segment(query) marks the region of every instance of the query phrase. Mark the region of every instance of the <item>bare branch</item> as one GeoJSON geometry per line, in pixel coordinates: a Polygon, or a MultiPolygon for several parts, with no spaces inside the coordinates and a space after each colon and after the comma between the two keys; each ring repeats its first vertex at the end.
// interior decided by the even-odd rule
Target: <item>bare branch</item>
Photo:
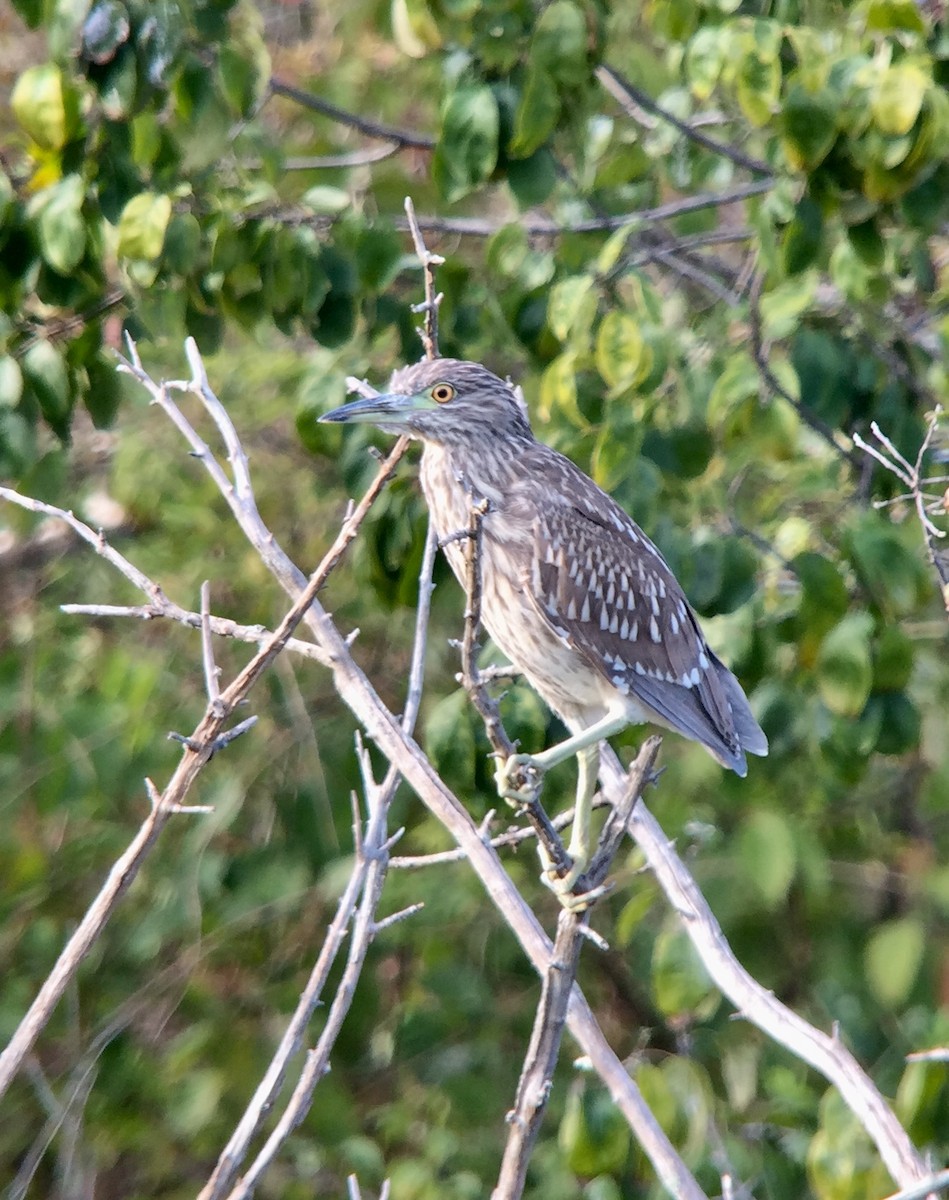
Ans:
{"type": "Polygon", "coordinates": [[[929,450],[943,414],[942,408],[937,405],[928,415],[926,432],[919,448],[915,461],[911,463],[882,431],[875,421],[871,423],[871,432],[887,453],[866,441],[857,433],[853,433],[854,444],[878,462],[901,482],[907,490],[905,494],[888,501],[877,502],[877,507],[885,507],[900,500],[911,500],[922,529],[928,557],[939,579],[941,596],[944,606],[949,614],[949,555],[937,547],[937,540],[947,537],[947,531],[937,526],[930,516],[930,512],[946,512],[946,489],[935,495],[927,489],[946,483],[945,476],[924,477],[925,457],[929,450]]]}
{"type": "MultiPolygon", "coordinates": [[[[495,755],[505,761],[516,753],[516,747],[504,728],[498,704],[490,695],[481,680],[477,663],[478,639],[481,620],[482,579],[481,574],[482,522],[488,508],[488,501],[469,496],[469,525],[465,533],[466,585],[466,604],[464,634],[461,646],[462,683],[484,724],[486,733],[495,755]]],[[[539,842],[544,848],[552,867],[563,875],[569,870],[570,860],[562,841],[536,795],[522,806],[539,842]]]]}
{"type": "MultiPolygon", "coordinates": [[[[645,804],[640,802],[632,813],[628,827],[671,905],[680,914],[688,935],[715,984],[737,1007],[740,1015],[824,1075],[837,1090],[871,1137],[893,1179],[904,1186],[929,1178],[929,1168],[879,1091],[839,1038],[816,1029],[791,1010],[748,974],[736,959],[703,895],[645,804]]],[[[601,755],[600,779],[607,796],[620,797],[626,780],[614,751],[604,746],[601,755]]]]}
{"type": "Polygon", "coordinates": [[[401,148],[409,147],[428,150],[435,147],[435,137],[415,131],[405,130],[383,123],[373,121],[350,112],[320,97],[304,91],[274,77],[270,81],[270,90],[273,94],[287,98],[302,106],[326,116],[337,122],[356,129],[367,136],[393,143],[401,148]]]}
{"type": "MultiPolygon", "coordinates": [[[[562,909],[558,921],[557,933],[549,966],[543,978],[542,992],[522,1073],[518,1084],[514,1108],[508,1115],[509,1131],[498,1182],[491,1200],[519,1200],[524,1189],[530,1156],[544,1115],[563,1036],[570,994],[575,981],[581,947],[588,928],[589,908],[581,912],[562,909]]],[[[622,799],[613,809],[602,831],[589,869],[578,884],[577,893],[590,893],[602,886],[614,857],[625,835],[631,813],[651,775],[661,738],[654,736],[646,741],[628,775],[622,799]]]]}
{"type": "Polygon", "coordinates": [[[772,177],[775,171],[765,162],[748,155],[736,148],[702,133],[693,125],[677,117],[624,77],[612,67],[600,64],[594,73],[598,81],[618,102],[625,111],[637,121],[641,119],[633,105],[637,105],[659,117],[695,143],[754,173],[772,177]]]}
{"type": "Polygon", "coordinates": [[[949,1190],[949,1170],[942,1170],[917,1184],[886,1197],[885,1200],[937,1200],[938,1193],[943,1193],[949,1190]]]}
{"type": "Polygon", "coordinates": [[[202,653],[207,694],[212,705],[219,705],[220,688],[219,681],[221,670],[216,665],[214,657],[211,622],[210,617],[210,584],[207,580],[202,583],[200,592],[201,612],[202,653]]]}
{"type": "MultiPolygon", "coordinates": [[[[553,237],[574,233],[592,233],[619,229],[626,225],[667,219],[711,207],[723,207],[766,192],[774,186],[770,180],[750,183],[722,193],[702,193],[651,208],[620,214],[559,223],[549,219],[530,218],[519,219],[518,224],[528,236],[553,237]]],[[[463,217],[451,218],[432,215],[417,216],[418,227],[424,232],[449,233],[478,237],[490,237],[511,221],[463,217]]],[[[408,224],[395,217],[395,226],[407,229],[408,224]]]]}
{"type": "Polygon", "coordinates": [[[413,306],[413,312],[424,313],[423,329],[419,331],[427,359],[431,360],[439,357],[438,340],[438,309],[443,297],[435,294],[434,269],[445,261],[442,256],[429,252],[425,244],[417,221],[413,203],[410,197],[406,197],[404,202],[405,212],[415,249],[423,268],[424,279],[425,301],[420,305],[413,306]]]}
{"type": "MultiPolygon", "coordinates": [[[[291,1057],[299,1051],[307,1028],[342,945],[359,896],[377,890],[366,935],[370,939],[389,926],[412,915],[423,906],[415,905],[379,922],[374,916],[391,848],[401,833],[386,838],[386,816],[401,777],[393,765],[379,787],[372,780],[370,761],[357,732],[357,751],[371,819],[364,834],[355,796],[353,826],[356,864],[307,984],[280,1043],[239,1124],[221,1154],[199,1200],[217,1200],[231,1186],[252,1139],[280,1092],[291,1057]],[[381,873],[377,883],[370,879],[372,868],[378,866],[381,873]]],[[[420,704],[437,538],[430,522],[419,577],[418,602],[414,643],[402,729],[409,735],[413,730],[420,704]]],[[[323,1047],[322,1061],[308,1057],[305,1070],[308,1082],[300,1091],[303,1077],[290,1103],[297,1103],[299,1116],[282,1125],[284,1132],[279,1141],[268,1140],[266,1161],[260,1161],[255,1175],[254,1167],[233,1194],[239,1196],[251,1177],[256,1179],[309,1106],[315,1086],[328,1069],[328,1058],[336,1039],[334,1035],[327,1039],[328,1024],[319,1044],[323,1047]]],[[[339,1030],[353,994],[349,992],[334,1029],[339,1030]]],[[[332,1009],[341,999],[338,991],[332,1009]]]]}
{"type": "MultiPolygon", "coordinates": [[[[85,604],[62,604],[59,609],[65,614],[112,618],[130,617],[147,621],[161,619],[169,619],[188,627],[201,629],[202,614],[181,608],[166,598],[159,604],[136,606],[85,604]]],[[[270,631],[263,625],[243,625],[226,618],[209,615],[209,626],[215,635],[246,643],[261,645],[270,635],[270,631]]],[[[296,638],[289,638],[285,648],[301,656],[326,664],[326,657],[321,648],[313,643],[296,638]]]]}
{"type": "Polygon", "coordinates": [[[524,1066],[518,1084],[514,1108],[507,1116],[509,1131],[497,1185],[492,1193],[492,1200],[520,1200],[524,1189],[529,1162],[547,1104],[565,1025],[567,1007],[575,979],[583,939],[578,929],[588,916],[561,908],[551,960],[543,978],[542,990],[524,1066]]]}

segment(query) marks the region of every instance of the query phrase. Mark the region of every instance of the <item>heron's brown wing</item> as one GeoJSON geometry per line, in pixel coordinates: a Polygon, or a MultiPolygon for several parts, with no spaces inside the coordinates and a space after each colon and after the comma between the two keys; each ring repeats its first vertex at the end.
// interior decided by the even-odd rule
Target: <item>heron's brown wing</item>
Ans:
{"type": "Polygon", "coordinates": [[[766,744],[738,683],[709,649],[678,583],[656,548],[621,508],[581,474],[566,472],[556,503],[538,507],[529,590],[538,612],[622,693],[635,697],[671,727],[704,744],[724,763],[744,774],[741,731],[747,734],[746,748],[760,754],[766,744]]]}

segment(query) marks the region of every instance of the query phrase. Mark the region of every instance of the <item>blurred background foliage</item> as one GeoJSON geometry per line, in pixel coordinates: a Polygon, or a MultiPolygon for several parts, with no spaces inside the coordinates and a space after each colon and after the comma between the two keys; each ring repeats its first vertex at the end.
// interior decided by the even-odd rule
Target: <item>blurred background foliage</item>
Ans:
{"type": "MultiPolygon", "coordinates": [[[[0,111],[0,478],[85,516],[185,606],[210,577],[214,610],[244,622],[276,622],[284,603],[180,441],[113,370],[122,325],[138,337],[148,366],[182,375],[181,338],[192,333],[249,449],[263,516],[303,569],[315,562],[373,469],[366,433],[316,425],[353,373],[377,382],[420,352],[411,311],[422,285],[401,212],[408,192],[442,255],[441,350],[522,380],[536,429],[612,491],[661,546],[719,648],[750,692],[773,749],[740,781],[670,734],[652,806],[687,858],[739,958],[762,982],[821,1027],[834,1022],[935,1162],[949,1154],[947,1066],[904,1056],[949,1041],[949,685],[945,614],[917,520],[893,478],[856,453],[848,437],[875,422],[914,459],[931,409],[946,400],[949,280],[949,26],[940,0],[551,0],[366,0],[255,4],[216,0],[17,0],[0,14],[0,68],[11,102],[0,111]]],[[[192,1197],[243,1109],[305,979],[349,866],[352,727],[321,670],[284,657],[253,698],[261,723],[206,771],[196,798],[216,811],[172,824],[2,1108],[0,1180],[14,1197],[192,1197]]],[[[61,602],[139,602],[127,585],[59,528],[6,506],[0,517],[0,1034],[10,1034],[145,807],[144,775],[163,781],[178,756],[164,731],[186,729],[204,705],[198,641],[189,630],[63,616],[61,602]]],[[[350,1171],[373,1193],[388,1176],[395,1200],[464,1200],[489,1194],[539,985],[463,864],[389,876],[384,911],[425,899],[425,912],[379,939],[315,1107],[259,1190],[261,1197],[341,1196],[350,1171]]],[[[595,919],[613,949],[586,953],[580,975],[610,1038],[711,1196],[727,1169],[761,1197],[871,1200],[891,1187],[859,1125],[819,1077],[740,1023],[703,976],[677,923],[631,850],[595,919]]],[[[386,702],[401,710],[425,517],[412,470],[402,468],[326,595],[386,702]]],[[[605,1095],[565,1055],[527,1195],[619,1200],[659,1194],[648,1165],[605,1095]]],[[[439,566],[421,739],[476,817],[496,805],[484,738],[454,682],[461,597],[439,566]]],[[[515,684],[503,704],[512,731],[531,749],[558,732],[532,692],[515,684]]],[[[406,791],[395,808],[411,852],[444,848],[444,836],[406,791]]],[[[555,913],[529,850],[509,866],[547,920],[555,913]]],[[[572,794],[571,766],[549,780],[551,807],[572,794]]],[[[218,661],[232,671],[249,652],[222,644],[218,661]]]]}

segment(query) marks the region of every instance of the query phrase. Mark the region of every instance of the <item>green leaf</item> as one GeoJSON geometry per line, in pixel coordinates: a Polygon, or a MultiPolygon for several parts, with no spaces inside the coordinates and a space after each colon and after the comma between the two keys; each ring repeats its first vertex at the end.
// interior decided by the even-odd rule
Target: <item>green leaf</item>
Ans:
{"type": "Polygon", "coordinates": [[[760,128],[772,121],[778,105],[782,76],[780,63],[776,56],[763,56],[759,51],[745,54],[741,62],[737,76],[736,94],[740,107],[752,125],[760,128]]]}
{"type": "Polygon", "coordinates": [[[686,73],[693,96],[701,103],[708,101],[713,93],[727,58],[727,30],[717,26],[702,26],[692,38],[686,51],[685,66],[686,73]]]}
{"type": "Polygon", "coordinates": [[[922,726],[920,712],[909,696],[901,692],[889,692],[871,698],[870,704],[879,705],[881,713],[879,734],[874,748],[876,752],[885,755],[899,756],[919,748],[922,726]]]}
{"type": "Polygon", "coordinates": [[[776,811],[759,811],[751,814],[743,824],[739,844],[744,873],[758,890],[767,908],[774,908],[783,903],[796,874],[797,856],[793,834],[786,818],[776,811]]]}
{"type": "Polygon", "coordinates": [[[886,135],[897,136],[907,134],[913,127],[919,115],[923,101],[930,84],[929,76],[916,64],[904,61],[886,70],[879,82],[872,99],[873,119],[878,129],[886,135]]]}
{"type": "Polygon", "coordinates": [[[540,396],[542,408],[548,415],[557,412],[564,414],[574,425],[584,428],[587,424],[579,410],[577,402],[576,363],[573,354],[563,353],[554,359],[545,370],[541,379],[540,396]]]}
{"type": "Polygon", "coordinates": [[[705,1016],[710,1014],[718,1004],[719,997],[688,936],[679,928],[670,924],[661,931],[654,944],[652,963],[652,988],[657,1007],[668,1018],[680,1018],[687,1014],[695,1015],[700,1008],[705,1016]]]}
{"type": "Polygon", "coordinates": [[[869,696],[872,684],[872,667],[870,649],[870,636],[873,624],[871,615],[865,612],[847,615],[826,636],[821,646],[817,662],[819,691],[822,699],[830,710],[840,716],[856,717],[863,709],[869,696]]]}
{"type": "Polygon", "coordinates": [[[817,271],[801,271],[762,296],[760,305],[765,335],[770,340],[784,340],[797,330],[801,314],[808,309],[816,292],[819,277],[817,271]]]}
{"type": "Polygon", "coordinates": [[[162,261],[164,266],[175,275],[190,275],[198,265],[202,241],[201,227],[196,217],[191,213],[179,213],[172,216],[167,227],[162,250],[162,261]]]}
{"type": "Polygon", "coordinates": [[[543,203],[550,195],[557,181],[556,166],[553,156],[547,148],[542,147],[529,157],[511,160],[507,167],[507,181],[521,211],[543,203]]]}
{"type": "Polygon", "coordinates": [[[21,369],[15,358],[10,355],[1,355],[0,360],[0,408],[15,408],[19,402],[23,391],[23,379],[21,369]]]}
{"type": "Polygon", "coordinates": [[[118,252],[120,256],[155,263],[160,258],[172,210],[172,204],[169,196],[152,192],[143,192],[131,198],[123,209],[118,226],[118,252]]]}
{"type": "Polygon", "coordinates": [[[513,135],[507,148],[513,158],[526,158],[546,142],[556,125],[561,106],[557,88],[551,76],[541,67],[530,65],[515,115],[513,135]]]}
{"type": "Polygon", "coordinates": [[[859,578],[879,609],[895,616],[905,616],[913,610],[921,587],[927,586],[925,572],[919,560],[905,546],[900,534],[875,513],[867,513],[850,534],[850,555],[859,578]]]}
{"type": "Polygon", "coordinates": [[[351,198],[349,192],[345,189],[328,185],[318,185],[306,190],[300,202],[315,214],[335,216],[339,215],[351,207],[351,198]]]}
{"type": "Polygon", "coordinates": [[[847,588],[836,565],[829,559],[818,553],[807,551],[799,554],[792,560],[791,566],[802,585],[802,596],[798,611],[798,620],[801,638],[817,642],[846,613],[849,603],[847,588]]]}
{"type": "Polygon", "coordinates": [[[887,625],[883,630],[874,648],[873,663],[874,670],[873,683],[873,692],[901,692],[909,682],[914,663],[914,642],[896,625],[887,625]]]}
{"type": "Polygon", "coordinates": [[[100,65],[106,64],[114,58],[119,47],[128,40],[130,29],[129,15],[126,6],[118,0],[98,0],[91,8],[82,26],[81,54],[87,61],[100,65]]]}
{"type": "Polygon", "coordinates": [[[588,76],[587,48],[588,36],[586,20],[582,11],[569,0],[554,0],[543,12],[535,27],[530,50],[531,63],[545,70],[558,86],[570,88],[580,86],[588,76]]]}
{"type": "Polygon", "coordinates": [[[760,386],[760,378],[757,367],[749,354],[742,351],[729,356],[726,367],[713,386],[708,402],[707,415],[710,426],[716,428],[727,426],[734,413],[746,401],[757,398],[760,386]]]}
{"type": "Polygon", "coordinates": [[[74,133],[78,110],[76,103],[58,67],[49,63],[29,68],[18,78],[11,97],[11,106],[19,123],[37,145],[47,150],[60,150],[74,133]]]}
{"type": "Polygon", "coordinates": [[[64,275],[70,274],[84,257],[86,244],[86,225],[82,215],[82,207],[85,196],[85,188],[82,176],[72,173],[38,196],[38,231],[41,250],[44,258],[55,270],[64,275]]]}
{"type": "Polygon", "coordinates": [[[603,318],[598,331],[596,346],[596,365],[601,377],[615,393],[635,384],[649,372],[652,362],[651,350],[646,346],[638,324],[632,316],[617,310],[612,310],[603,318]]]}
{"type": "Polygon", "coordinates": [[[863,263],[867,266],[873,268],[878,268],[882,266],[885,258],[885,244],[877,222],[873,217],[863,222],[848,227],[847,234],[851,245],[863,263]]]}
{"type": "Polygon", "coordinates": [[[88,386],[84,393],[84,403],[97,429],[109,428],[114,422],[121,401],[122,393],[121,381],[114,362],[109,361],[105,356],[99,355],[87,364],[88,386]]]}
{"type": "Polygon", "coordinates": [[[66,362],[60,351],[50,342],[44,339],[38,341],[26,352],[21,361],[23,376],[37,400],[44,416],[60,436],[65,432],[67,418],[72,407],[72,397],[66,362]]]}
{"type": "Polygon", "coordinates": [[[474,776],[476,764],[476,746],[471,717],[471,707],[467,694],[462,690],[457,690],[444,697],[429,711],[425,724],[425,741],[426,751],[438,770],[443,773],[450,768],[451,778],[471,780],[474,776]]]}
{"type": "Polygon", "coordinates": [[[925,35],[927,31],[926,25],[921,15],[918,4],[913,0],[870,0],[866,10],[866,27],[868,31],[888,34],[902,32],[907,32],[925,35]]]}
{"type": "Polygon", "coordinates": [[[804,195],[797,205],[794,218],[786,228],[783,244],[784,267],[788,275],[798,274],[814,264],[820,251],[823,232],[823,219],[818,205],[808,197],[804,195]]]}
{"type": "Polygon", "coordinates": [[[789,92],[781,109],[781,123],[785,155],[794,169],[810,172],[824,160],[834,143],[837,133],[833,110],[830,105],[813,96],[798,85],[793,85],[789,92]]]}
{"type": "Polygon", "coordinates": [[[865,953],[865,969],[868,982],[878,1001],[886,1008],[897,1008],[907,1001],[922,967],[926,942],[926,934],[922,922],[916,917],[909,916],[888,922],[875,930],[867,945],[865,953]]]}
{"type": "Polygon", "coordinates": [[[452,202],[468,194],[489,177],[496,166],[498,150],[499,120],[497,101],[491,89],[485,86],[463,85],[450,95],[443,111],[441,129],[432,164],[433,179],[445,201],[452,202]]]}
{"type": "Polygon", "coordinates": [[[547,324],[559,341],[565,342],[578,325],[583,332],[588,332],[596,311],[597,297],[594,288],[594,278],[589,274],[571,276],[558,282],[550,291],[547,310],[547,324]]]}
{"type": "Polygon", "coordinates": [[[439,49],[443,43],[439,28],[425,0],[392,0],[391,15],[393,39],[400,50],[410,58],[422,58],[431,51],[439,49]]]}
{"type": "Polygon", "coordinates": [[[609,1095],[604,1089],[587,1085],[580,1079],[574,1083],[568,1094],[564,1113],[558,1133],[558,1141],[571,1171],[585,1177],[613,1174],[621,1170],[627,1158],[630,1142],[630,1131],[609,1095]]]}

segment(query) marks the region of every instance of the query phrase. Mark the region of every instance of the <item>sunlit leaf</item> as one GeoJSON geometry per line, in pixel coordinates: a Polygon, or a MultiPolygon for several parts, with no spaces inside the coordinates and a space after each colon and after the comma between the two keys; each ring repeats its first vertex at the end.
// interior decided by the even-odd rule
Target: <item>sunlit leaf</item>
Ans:
{"type": "Polygon", "coordinates": [[[118,228],[118,253],[123,256],[148,262],[156,262],[161,254],[172,210],[172,204],[169,196],[151,192],[143,192],[133,197],[123,209],[118,228]]]}
{"type": "Polygon", "coordinates": [[[918,917],[908,916],[889,921],[875,930],[866,946],[865,965],[868,982],[878,1001],[886,1008],[897,1008],[906,1002],[922,967],[926,943],[926,932],[918,917]]]}
{"type": "Polygon", "coordinates": [[[873,621],[868,613],[855,613],[845,617],[827,635],[822,643],[817,663],[819,688],[822,699],[831,711],[842,716],[856,716],[863,708],[869,695],[872,683],[872,665],[870,649],[870,637],[873,621]]]}
{"type": "Polygon", "coordinates": [[[767,907],[774,908],[784,901],[796,874],[797,857],[794,839],[789,823],[783,814],[773,810],[760,810],[751,814],[743,824],[740,836],[740,850],[745,875],[754,883],[767,907]]]}
{"type": "Polygon", "coordinates": [[[497,103],[491,89],[485,86],[463,85],[451,94],[443,111],[440,134],[432,165],[433,177],[444,199],[451,202],[465,195],[487,179],[496,165],[498,149],[499,117],[497,103]]]}

